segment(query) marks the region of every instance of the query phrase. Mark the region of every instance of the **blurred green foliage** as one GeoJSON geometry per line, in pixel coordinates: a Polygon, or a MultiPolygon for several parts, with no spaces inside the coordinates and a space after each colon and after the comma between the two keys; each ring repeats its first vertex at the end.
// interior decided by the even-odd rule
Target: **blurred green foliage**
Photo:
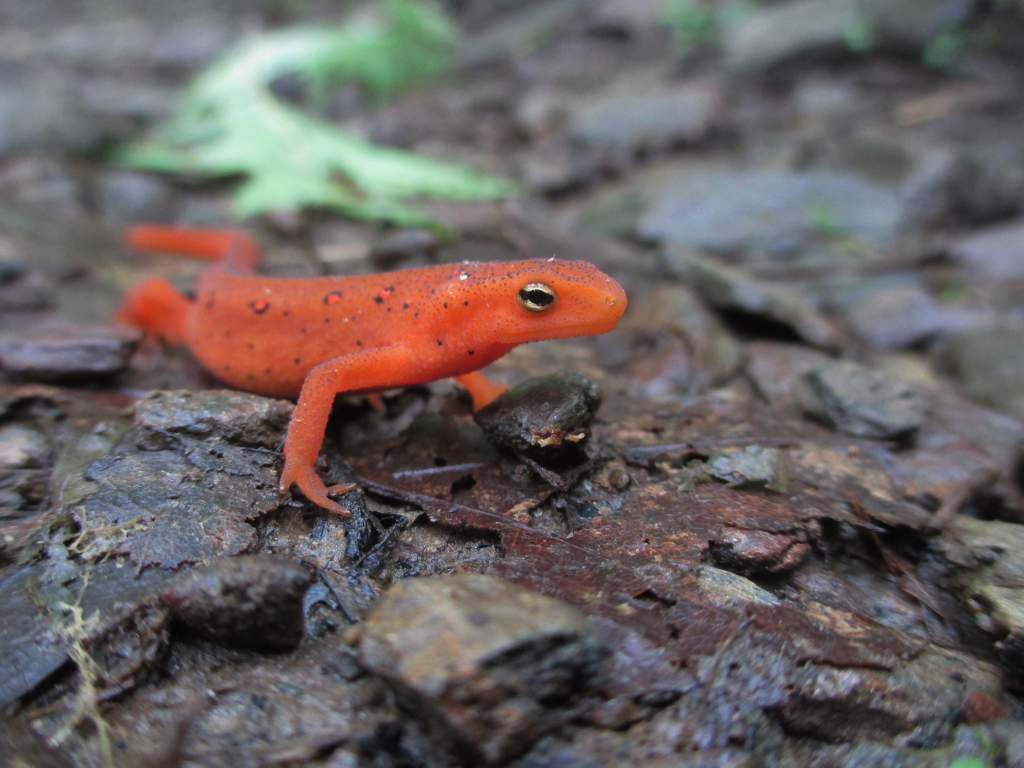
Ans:
{"type": "Polygon", "coordinates": [[[676,51],[681,55],[685,55],[697,47],[716,41],[722,29],[745,19],[756,7],[756,0],[666,0],[661,16],[671,30],[676,51]]]}
{"type": "Polygon", "coordinates": [[[237,213],[244,217],[269,211],[319,207],[336,210],[351,217],[410,225],[430,224],[428,215],[405,201],[418,197],[469,200],[498,198],[512,192],[509,183],[407,152],[380,147],[341,131],[276,99],[267,86],[283,75],[298,77],[315,97],[341,82],[358,82],[377,100],[440,75],[449,65],[457,36],[452,25],[436,7],[422,0],[388,0],[383,16],[364,16],[336,28],[301,27],[266,33],[236,47],[210,66],[188,88],[170,119],[147,139],[123,148],[117,160],[136,169],[200,177],[245,176],[233,199],[237,213]]]}
{"type": "Polygon", "coordinates": [[[989,768],[989,764],[983,759],[975,757],[959,757],[950,764],[950,768],[989,768]]]}

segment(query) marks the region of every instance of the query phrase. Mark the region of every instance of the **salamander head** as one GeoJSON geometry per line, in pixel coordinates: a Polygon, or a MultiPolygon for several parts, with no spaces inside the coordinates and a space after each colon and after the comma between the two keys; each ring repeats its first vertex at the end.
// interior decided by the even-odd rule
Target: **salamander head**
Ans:
{"type": "Polygon", "coordinates": [[[550,259],[500,263],[467,264],[449,287],[449,294],[460,300],[475,302],[478,310],[472,313],[472,322],[480,324],[495,342],[510,346],[541,340],[605,334],[615,328],[627,307],[626,293],[616,281],[588,262],[550,259]]]}

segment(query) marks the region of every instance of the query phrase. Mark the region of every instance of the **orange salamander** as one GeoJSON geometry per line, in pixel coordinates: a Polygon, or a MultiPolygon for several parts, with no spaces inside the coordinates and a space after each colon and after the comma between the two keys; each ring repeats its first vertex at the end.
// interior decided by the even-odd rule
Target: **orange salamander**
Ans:
{"type": "Polygon", "coordinates": [[[588,262],[551,259],[488,263],[464,262],[369,275],[308,278],[273,278],[253,274],[259,260],[259,248],[247,234],[231,231],[142,226],[129,229],[127,240],[134,249],[171,252],[214,262],[197,280],[194,299],[185,297],[165,279],[148,279],[127,294],[118,319],[172,343],[187,345],[201,366],[229,386],[268,396],[298,398],[285,439],[281,493],[295,486],[316,506],[347,516],[347,510],[328,496],[352,490],[352,484],[326,487],[314,469],[336,394],[365,394],[452,377],[469,392],[476,411],[504,391],[478,371],[518,345],[542,340],[607,333],[616,326],[628,304],[620,284],[588,262]]]}

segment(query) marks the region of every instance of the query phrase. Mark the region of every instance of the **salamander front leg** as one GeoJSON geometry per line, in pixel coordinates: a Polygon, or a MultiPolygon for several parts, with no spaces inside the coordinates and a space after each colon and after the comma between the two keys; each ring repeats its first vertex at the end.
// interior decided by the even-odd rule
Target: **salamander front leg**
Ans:
{"type": "Polygon", "coordinates": [[[285,461],[279,487],[283,494],[294,485],[312,502],[323,509],[345,516],[351,513],[328,496],[333,493],[340,494],[351,490],[356,486],[350,484],[327,487],[316,473],[315,463],[320,451],[327,422],[336,396],[340,393],[379,388],[391,384],[395,379],[396,373],[404,370],[409,358],[406,351],[399,347],[388,347],[342,356],[323,363],[310,370],[305,380],[289,425],[284,450],[285,461]]]}

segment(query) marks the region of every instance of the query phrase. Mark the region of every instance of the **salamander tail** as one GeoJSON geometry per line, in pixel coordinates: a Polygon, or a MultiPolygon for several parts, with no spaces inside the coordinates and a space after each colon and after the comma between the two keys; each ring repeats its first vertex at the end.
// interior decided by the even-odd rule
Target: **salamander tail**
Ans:
{"type": "Polygon", "coordinates": [[[240,231],[211,229],[197,229],[142,225],[129,228],[125,234],[126,243],[136,250],[169,252],[192,258],[220,263],[229,270],[248,273],[254,270],[260,261],[260,248],[250,236],[240,231]]]}

